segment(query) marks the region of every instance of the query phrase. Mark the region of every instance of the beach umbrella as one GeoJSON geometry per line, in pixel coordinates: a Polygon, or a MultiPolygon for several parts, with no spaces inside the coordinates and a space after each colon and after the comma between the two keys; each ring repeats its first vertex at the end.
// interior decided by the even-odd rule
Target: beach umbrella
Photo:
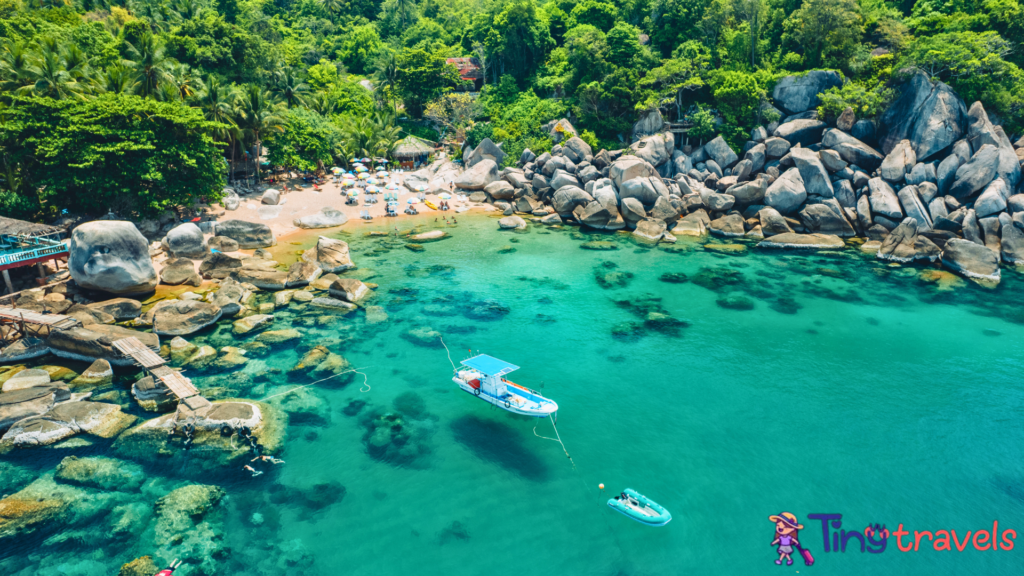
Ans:
{"type": "Polygon", "coordinates": [[[342,186],[349,187],[355,185],[356,181],[352,179],[348,178],[346,178],[341,181],[342,186]]]}
{"type": "Polygon", "coordinates": [[[371,159],[366,157],[365,157],[361,159],[362,164],[363,163],[367,163],[371,162],[371,159]]]}
{"type": "Polygon", "coordinates": [[[330,169],[332,173],[337,174],[341,173],[342,171],[343,170],[339,167],[335,166],[330,169]]]}
{"type": "Polygon", "coordinates": [[[407,200],[408,205],[409,204],[414,204],[419,203],[419,199],[415,197],[412,197],[407,200]]]}
{"type": "Polygon", "coordinates": [[[385,171],[382,170],[377,172],[377,176],[381,178],[385,178],[388,177],[389,173],[386,171],[385,171]]]}
{"type": "Polygon", "coordinates": [[[355,168],[355,171],[361,173],[368,172],[368,169],[364,166],[360,165],[355,168]]]}
{"type": "Polygon", "coordinates": [[[380,180],[377,180],[379,179],[372,177],[370,177],[366,179],[366,184],[376,185],[380,184],[380,180]]]}
{"type": "Polygon", "coordinates": [[[357,177],[361,180],[365,180],[369,178],[370,178],[369,174],[365,173],[359,173],[357,177]]]}
{"type": "Polygon", "coordinates": [[[347,196],[354,197],[358,196],[359,192],[357,189],[352,189],[347,192],[347,196]]]}
{"type": "Polygon", "coordinates": [[[355,163],[359,162],[359,158],[358,158],[352,157],[354,158],[349,159],[350,164],[351,163],[355,163]]]}
{"type": "Polygon", "coordinates": [[[419,192],[424,192],[428,190],[429,188],[427,185],[421,184],[413,187],[413,189],[419,192]]]}
{"type": "Polygon", "coordinates": [[[447,200],[451,198],[451,196],[450,194],[445,192],[446,193],[441,193],[439,196],[440,199],[447,200]]]}
{"type": "Polygon", "coordinates": [[[383,187],[387,190],[391,191],[395,191],[399,190],[399,186],[394,183],[390,183],[383,187]]]}
{"type": "Polygon", "coordinates": [[[371,186],[367,186],[365,190],[369,193],[377,193],[381,191],[381,190],[378,186],[372,185],[371,186]]]}

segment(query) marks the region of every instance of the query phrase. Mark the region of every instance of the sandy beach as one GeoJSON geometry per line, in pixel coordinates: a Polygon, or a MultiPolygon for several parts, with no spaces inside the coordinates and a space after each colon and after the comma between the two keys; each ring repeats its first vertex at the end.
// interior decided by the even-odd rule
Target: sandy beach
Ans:
{"type": "MultiPolygon", "coordinates": [[[[347,190],[331,177],[326,184],[314,186],[303,182],[301,177],[293,177],[282,181],[279,175],[277,183],[261,185],[262,190],[273,188],[281,191],[281,204],[274,206],[263,205],[258,195],[244,196],[237,210],[227,211],[219,204],[206,208],[205,212],[213,221],[240,220],[268,225],[279,239],[300,229],[294,223],[295,219],[317,213],[326,206],[343,212],[348,218],[347,226],[370,222],[380,223],[380,219],[400,219],[408,215],[404,212],[410,205],[407,200],[417,197],[419,193],[411,191],[402,184],[407,173],[395,173],[382,181],[381,188],[389,182],[399,185],[399,191],[383,191],[377,195],[378,202],[366,205],[365,194],[360,192],[358,205],[349,205],[345,203],[347,190]],[[385,214],[385,204],[383,197],[385,192],[399,194],[398,217],[389,218],[385,214]],[[370,212],[371,220],[363,220],[359,214],[365,210],[370,212]]],[[[420,216],[435,212],[438,217],[451,218],[471,210],[493,211],[494,207],[490,205],[457,200],[459,193],[454,193],[449,201],[450,211],[433,210],[421,202],[414,205],[420,216]]],[[[437,206],[442,201],[437,194],[427,193],[425,198],[437,206]]]]}

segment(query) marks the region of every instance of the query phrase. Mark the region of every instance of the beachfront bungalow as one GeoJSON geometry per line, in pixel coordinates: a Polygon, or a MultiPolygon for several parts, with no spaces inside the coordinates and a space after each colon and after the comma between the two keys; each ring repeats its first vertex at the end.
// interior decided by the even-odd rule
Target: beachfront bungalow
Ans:
{"type": "Polygon", "coordinates": [[[414,169],[427,161],[429,157],[434,151],[432,143],[426,140],[411,135],[395,143],[392,152],[392,156],[400,163],[403,168],[410,169],[414,169]]]}

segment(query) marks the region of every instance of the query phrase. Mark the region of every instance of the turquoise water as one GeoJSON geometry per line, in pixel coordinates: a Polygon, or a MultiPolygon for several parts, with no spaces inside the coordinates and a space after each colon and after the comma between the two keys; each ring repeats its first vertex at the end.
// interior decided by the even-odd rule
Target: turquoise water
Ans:
{"type": "MultiPolygon", "coordinates": [[[[367,375],[342,386],[332,382],[302,390],[304,408],[293,413],[282,464],[256,479],[232,470],[211,478],[182,469],[149,469],[143,502],[185,483],[219,484],[228,493],[215,519],[222,531],[217,574],[548,574],[657,575],[697,571],[728,574],[774,573],[1019,574],[1024,538],[1010,551],[935,551],[923,540],[919,552],[899,553],[893,537],[883,554],[824,552],[820,522],[807,520],[809,513],[842,513],[844,529],[862,531],[870,522],[928,531],[1009,528],[1024,532],[1024,382],[1020,379],[1024,333],[1021,276],[1009,270],[997,290],[963,283],[945,290],[918,277],[925,268],[886,266],[851,249],[841,253],[715,253],[698,244],[680,244],[671,252],[639,246],[621,235],[588,236],[572,229],[498,232],[495,220],[477,216],[448,229],[451,237],[412,253],[397,242],[361,236],[362,227],[346,235],[363,278],[379,285],[375,300],[390,316],[386,323],[368,326],[361,311],[332,324],[281,313],[275,327],[301,326],[304,342],[247,365],[252,398],[307,382],[264,372],[290,369],[310,346],[321,343],[367,375]],[[445,348],[416,342],[405,334],[423,326],[441,333],[456,363],[477,350],[520,365],[510,379],[539,390],[559,403],[558,429],[572,462],[555,441],[551,422],[510,415],[457,390],[445,348]],[[813,567],[774,565],[772,513],[794,512],[806,527],[799,539],[818,560],[813,567]],[[629,486],[670,508],[674,520],[662,529],[647,528],[609,510],[604,500],[629,486]],[[374,418],[398,410],[409,442],[383,450],[373,447],[374,418]],[[589,239],[612,240],[618,250],[592,251],[578,248],[589,239]],[[658,279],[665,273],[684,273],[689,281],[675,284],[658,279]]],[[[116,574],[121,564],[155,549],[151,527],[125,543],[106,540],[103,516],[88,523],[96,539],[44,544],[41,536],[0,552],[0,571],[11,574],[116,574]]],[[[41,450],[9,459],[40,474],[52,469],[67,452],[41,450]]],[[[226,386],[224,375],[192,375],[200,387],[226,386]]],[[[202,573],[188,563],[178,574],[202,573]]],[[[106,454],[101,443],[85,453],[106,454]]],[[[223,329],[199,337],[221,339],[223,329]]]]}

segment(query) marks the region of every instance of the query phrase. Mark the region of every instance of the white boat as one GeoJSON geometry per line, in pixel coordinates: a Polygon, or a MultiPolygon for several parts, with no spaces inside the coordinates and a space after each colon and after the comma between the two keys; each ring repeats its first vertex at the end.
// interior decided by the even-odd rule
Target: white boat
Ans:
{"type": "Polygon", "coordinates": [[[453,380],[464,391],[507,411],[528,416],[543,418],[556,414],[558,407],[555,402],[542,396],[536,391],[507,380],[503,377],[519,368],[519,367],[490,356],[481,354],[460,363],[467,369],[459,370],[453,380]]]}

